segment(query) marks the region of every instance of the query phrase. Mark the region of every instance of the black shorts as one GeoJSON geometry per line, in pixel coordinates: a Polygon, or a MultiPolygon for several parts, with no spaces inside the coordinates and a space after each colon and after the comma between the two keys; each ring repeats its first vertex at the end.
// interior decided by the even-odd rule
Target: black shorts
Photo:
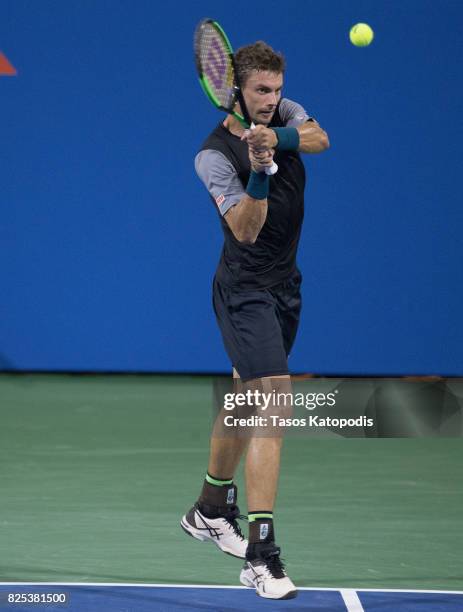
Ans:
{"type": "Polygon", "coordinates": [[[301,297],[300,293],[301,275],[297,271],[285,282],[267,289],[246,291],[232,289],[220,284],[214,277],[213,290],[213,306],[227,353],[234,367],[243,381],[274,375],[284,375],[289,373],[287,359],[294,342],[298,326],[301,308],[301,297]]]}

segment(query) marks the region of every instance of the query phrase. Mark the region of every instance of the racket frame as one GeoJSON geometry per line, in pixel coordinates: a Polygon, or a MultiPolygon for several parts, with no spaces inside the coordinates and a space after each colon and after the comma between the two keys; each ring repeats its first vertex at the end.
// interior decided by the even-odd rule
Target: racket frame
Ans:
{"type": "MultiPolygon", "coordinates": [[[[225,32],[218,22],[210,18],[204,18],[198,25],[195,31],[195,61],[200,83],[203,90],[206,95],[215,107],[235,117],[245,129],[253,129],[256,127],[249,115],[244,98],[237,70],[233,50],[231,44],[225,32]],[[206,75],[203,73],[201,63],[196,50],[196,36],[201,27],[206,24],[211,24],[221,37],[225,45],[230,61],[233,72],[233,94],[231,108],[227,108],[223,106],[215,95],[210,86],[206,75]],[[234,109],[236,102],[239,102],[243,115],[237,113],[234,109]]],[[[278,170],[278,166],[274,161],[271,167],[267,167],[265,171],[267,175],[274,175],[278,170]]]]}
{"type": "Polygon", "coordinates": [[[197,27],[197,31],[203,24],[211,24],[222,38],[225,43],[233,71],[234,94],[232,100],[232,108],[227,108],[222,105],[215,95],[210,86],[206,75],[203,73],[201,65],[195,50],[195,61],[201,87],[208,98],[217,108],[235,117],[241,124],[245,128],[250,128],[251,122],[244,100],[240,86],[232,47],[230,42],[225,32],[218,22],[209,18],[201,20],[197,27]],[[243,116],[234,110],[234,106],[238,100],[243,113],[243,116]]]}

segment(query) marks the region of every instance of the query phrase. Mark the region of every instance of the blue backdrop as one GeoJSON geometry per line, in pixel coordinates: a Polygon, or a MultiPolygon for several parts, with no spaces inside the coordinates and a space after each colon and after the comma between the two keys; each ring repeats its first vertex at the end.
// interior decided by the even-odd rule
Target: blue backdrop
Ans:
{"type": "Polygon", "coordinates": [[[0,77],[1,130],[0,169],[2,285],[0,303],[0,368],[29,370],[224,371],[230,369],[211,308],[210,287],[222,240],[217,214],[194,171],[193,158],[199,145],[221,116],[209,106],[197,83],[192,60],[192,36],[196,22],[209,15],[223,23],[235,47],[263,38],[286,55],[288,64],[284,95],[301,102],[329,133],[332,148],[321,156],[305,156],[309,180],[306,195],[307,210],[299,260],[304,276],[304,313],[291,364],[293,371],[356,374],[462,374],[462,174],[462,2],[419,0],[341,0],[242,2],[157,3],[151,0],[106,0],[40,1],[3,0],[0,6],[0,49],[19,72],[16,77],[0,77]],[[369,22],[377,34],[370,48],[354,48],[347,39],[350,26],[359,21],[369,22]]]}

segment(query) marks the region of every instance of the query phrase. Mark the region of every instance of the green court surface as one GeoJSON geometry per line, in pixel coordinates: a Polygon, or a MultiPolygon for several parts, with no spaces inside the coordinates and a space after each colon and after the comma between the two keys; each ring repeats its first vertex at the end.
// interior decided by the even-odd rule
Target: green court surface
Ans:
{"type": "MultiPolygon", "coordinates": [[[[0,375],[1,426],[0,431],[0,581],[144,582],[237,585],[241,561],[221,554],[216,547],[189,539],[178,526],[181,516],[197,497],[206,468],[212,404],[212,377],[190,376],[19,375],[0,375]]],[[[293,436],[285,441],[276,520],[277,537],[291,577],[299,586],[463,590],[461,555],[463,548],[463,442],[462,438],[404,439],[318,439],[293,436]]],[[[241,511],[247,511],[242,495],[241,511]]]]}

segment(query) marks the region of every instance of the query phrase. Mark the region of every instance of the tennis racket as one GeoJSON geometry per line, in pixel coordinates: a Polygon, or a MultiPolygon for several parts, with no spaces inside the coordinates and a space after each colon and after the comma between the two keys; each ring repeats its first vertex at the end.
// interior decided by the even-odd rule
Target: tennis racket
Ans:
{"type": "MultiPolygon", "coordinates": [[[[235,65],[232,47],[222,27],[215,21],[211,19],[203,19],[196,28],[194,38],[194,49],[196,66],[200,83],[206,95],[215,107],[226,112],[236,118],[245,129],[254,129],[255,125],[250,119],[242,93],[235,65]],[[236,102],[239,102],[243,115],[238,114],[234,109],[236,102]]],[[[272,166],[266,168],[266,174],[271,175],[276,173],[278,169],[277,163],[273,162],[272,166]]]]}

